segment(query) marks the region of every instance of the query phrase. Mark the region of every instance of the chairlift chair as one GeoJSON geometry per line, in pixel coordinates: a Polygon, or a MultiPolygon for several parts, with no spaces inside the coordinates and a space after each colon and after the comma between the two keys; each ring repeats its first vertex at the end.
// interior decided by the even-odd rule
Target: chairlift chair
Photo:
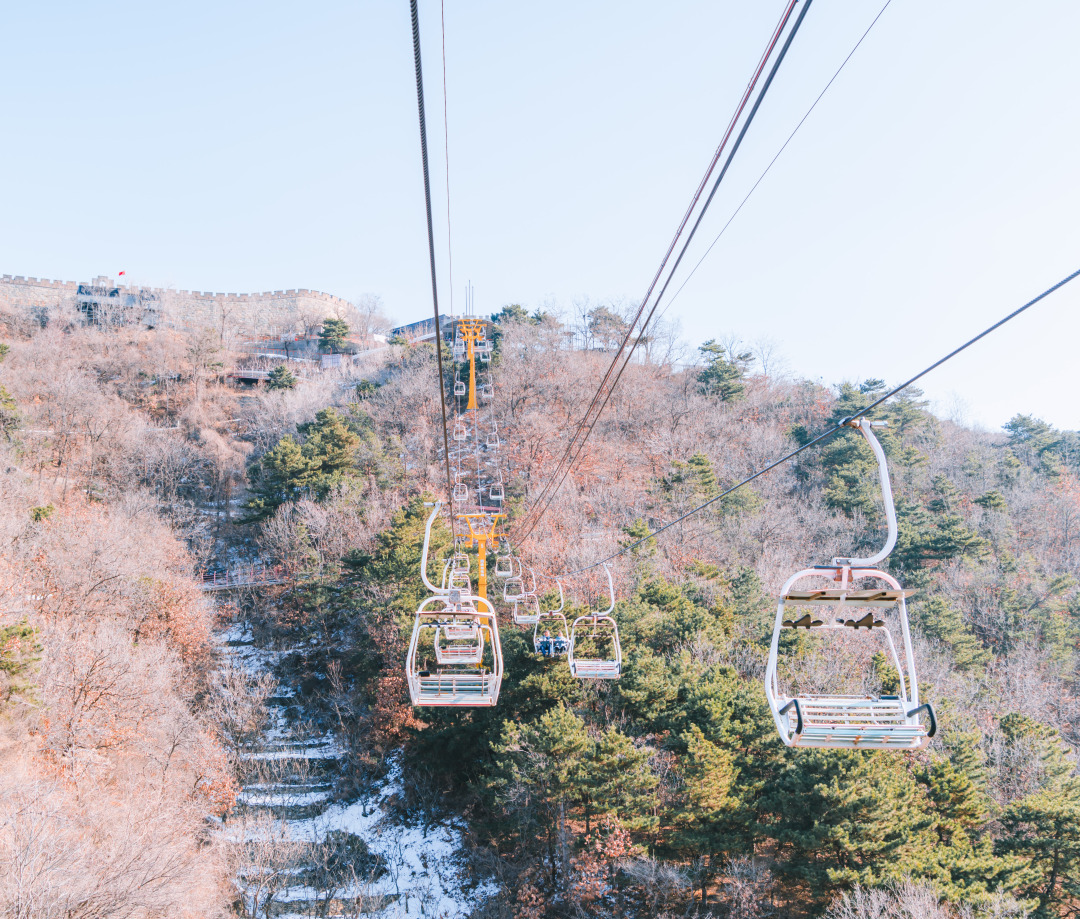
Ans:
{"type": "Polygon", "coordinates": [[[467,393],[467,388],[465,382],[459,379],[456,379],[454,385],[454,396],[465,396],[467,393]]]}
{"type": "Polygon", "coordinates": [[[456,617],[449,622],[436,626],[433,637],[433,642],[437,663],[442,665],[451,664],[482,664],[484,649],[484,633],[477,620],[462,622],[456,617]]]}
{"type": "Polygon", "coordinates": [[[493,425],[492,430],[487,434],[486,441],[486,446],[490,448],[498,448],[500,445],[500,440],[497,431],[493,425]]]}
{"type": "Polygon", "coordinates": [[[494,393],[493,386],[489,384],[482,384],[479,389],[479,394],[482,401],[491,401],[494,397],[494,393]]]}
{"type": "MultiPolygon", "coordinates": [[[[442,506],[437,502],[427,522],[421,560],[421,578],[425,586],[435,595],[422,602],[417,610],[406,662],[406,674],[412,704],[416,706],[454,706],[459,707],[492,706],[496,704],[503,674],[503,661],[495,609],[488,600],[455,587],[436,588],[426,575],[432,525],[442,506]],[[432,667],[427,652],[429,646],[437,665],[432,667]]],[[[449,581],[454,582],[455,574],[451,571],[449,581]]],[[[453,566],[448,559],[446,571],[453,566]]]]}
{"type": "MultiPolygon", "coordinates": [[[[536,590],[536,581],[534,573],[530,567],[529,572],[531,580],[531,589],[525,592],[514,604],[512,617],[515,624],[528,626],[535,625],[539,619],[541,612],[536,590]]],[[[521,576],[522,582],[524,578],[523,572],[521,576]]]]}
{"type": "Polygon", "coordinates": [[[513,604],[512,619],[515,624],[525,626],[533,626],[539,621],[541,614],[538,597],[527,594],[513,604]]]}
{"type": "Polygon", "coordinates": [[[495,561],[494,572],[495,577],[502,579],[512,577],[514,568],[513,563],[513,556],[509,554],[497,556],[495,561]]]}
{"type": "Polygon", "coordinates": [[[570,645],[570,639],[567,621],[563,611],[565,604],[561,582],[557,582],[560,596],[560,606],[556,609],[541,612],[534,626],[533,639],[535,653],[548,657],[564,656],[568,653],[570,645]]]}
{"type": "Polygon", "coordinates": [[[466,484],[460,482],[453,485],[453,498],[455,502],[464,502],[468,500],[468,488],[466,484]]]}
{"type": "Polygon", "coordinates": [[[456,552],[451,559],[451,567],[453,571],[469,573],[471,562],[469,555],[461,552],[456,552]]]}
{"type": "Polygon", "coordinates": [[[462,420],[454,423],[453,440],[460,442],[466,441],[468,437],[468,430],[466,424],[462,420]]]}
{"type": "Polygon", "coordinates": [[[505,497],[504,484],[500,481],[490,485],[488,489],[489,497],[492,501],[503,502],[505,497]]]}
{"type": "Polygon", "coordinates": [[[605,565],[611,601],[608,609],[602,613],[589,613],[575,619],[570,630],[570,641],[567,657],[571,675],[583,679],[618,679],[621,675],[622,654],[617,625],[612,615],[615,601],[610,569],[605,565]],[[591,641],[601,640],[607,635],[612,649],[610,655],[600,657],[594,652],[592,656],[582,654],[581,641],[586,637],[591,641]]]}
{"type": "Polygon", "coordinates": [[[874,749],[911,750],[925,747],[936,732],[936,720],[931,704],[920,702],[906,603],[912,591],[902,589],[897,580],[877,567],[894,547],[897,536],[897,521],[885,455],[871,428],[885,423],[863,419],[847,423],[865,436],[877,459],[889,533],[883,550],[867,558],[837,557],[828,565],[801,570],[788,579],[781,590],[765,676],[766,698],[784,745],[838,749],[874,749]],[[801,628],[829,640],[829,636],[850,628],[856,635],[864,628],[869,639],[880,635],[899,676],[899,688],[895,695],[851,695],[781,691],[777,670],[780,637],[783,630],[801,628]],[[904,655],[900,655],[884,619],[877,619],[874,611],[896,610],[904,655]],[[885,587],[856,587],[856,582],[868,580],[884,583],[885,587]],[[811,577],[819,580],[816,586],[796,586],[811,577]],[[924,726],[919,717],[925,712],[930,726],[924,726]],[[820,587],[820,579],[826,579],[830,586],[820,587]]]}
{"type": "MultiPolygon", "coordinates": [[[[517,604],[526,594],[523,575],[520,571],[517,576],[513,576],[512,570],[510,575],[506,577],[504,585],[503,598],[505,602],[517,604]]],[[[496,565],[498,569],[498,558],[496,565]]]]}
{"type": "Polygon", "coordinates": [[[491,706],[496,705],[503,675],[503,661],[494,608],[483,597],[461,596],[456,604],[445,595],[428,598],[418,608],[406,662],[406,672],[412,704],[418,706],[462,707],[491,706]],[[432,667],[426,649],[430,646],[436,666],[432,667]],[[471,630],[466,636],[465,625],[471,630]]]}

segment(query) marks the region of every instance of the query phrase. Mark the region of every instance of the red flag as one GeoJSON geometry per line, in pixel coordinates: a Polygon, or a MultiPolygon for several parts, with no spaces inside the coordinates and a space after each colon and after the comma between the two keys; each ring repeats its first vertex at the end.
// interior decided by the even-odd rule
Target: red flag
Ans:
{"type": "Polygon", "coordinates": [[[124,276],[126,273],[126,271],[120,271],[119,274],[119,276],[124,276]]]}

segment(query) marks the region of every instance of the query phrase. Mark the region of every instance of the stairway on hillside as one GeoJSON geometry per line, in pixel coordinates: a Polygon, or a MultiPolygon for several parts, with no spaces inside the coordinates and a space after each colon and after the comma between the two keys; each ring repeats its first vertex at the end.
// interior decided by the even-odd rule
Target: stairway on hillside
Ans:
{"type": "Polygon", "coordinates": [[[268,702],[270,714],[258,740],[240,752],[242,788],[236,809],[224,823],[224,832],[239,854],[235,871],[242,893],[241,916],[295,916],[464,919],[480,901],[496,893],[494,885],[472,877],[463,850],[463,825],[457,820],[444,820],[425,827],[405,825],[394,812],[392,801],[403,794],[400,763],[393,761],[385,778],[372,783],[361,796],[342,801],[336,790],[350,784],[342,780],[347,761],[333,734],[307,720],[304,700],[294,676],[297,655],[305,654],[304,646],[280,651],[259,647],[246,624],[234,623],[218,636],[224,654],[252,677],[269,674],[280,682],[268,702]]]}

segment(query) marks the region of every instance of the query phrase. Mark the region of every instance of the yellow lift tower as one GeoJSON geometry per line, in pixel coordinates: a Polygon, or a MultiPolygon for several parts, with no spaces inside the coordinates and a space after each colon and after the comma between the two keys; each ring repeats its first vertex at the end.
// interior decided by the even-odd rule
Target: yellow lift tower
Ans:
{"type": "Polygon", "coordinates": [[[473,316],[456,320],[454,327],[454,360],[467,360],[469,369],[466,399],[464,410],[473,439],[473,451],[476,456],[476,505],[462,508],[455,501],[455,517],[464,524],[461,537],[467,546],[476,547],[478,556],[478,572],[477,595],[487,599],[487,554],[489,547],[496,550],[499,540],[506,538],[504,523],[507,516],[499,506],[485,506],[483,496],[491,493],[491,484],[479,481],[486,464],[480,461],[481,451],[498,450],[499,442],[494,424],[490,435],[482,443],[480,435],[480,409],[477,384],[477,359],[490,357],[491,343],[488,337],[488,322],[473,316]]]}

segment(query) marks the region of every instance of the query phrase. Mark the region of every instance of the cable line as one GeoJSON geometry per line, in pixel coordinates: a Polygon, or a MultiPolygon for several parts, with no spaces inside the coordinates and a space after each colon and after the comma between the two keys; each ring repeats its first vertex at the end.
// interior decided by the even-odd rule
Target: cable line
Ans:
{"type": "MultiPolygon", "coordinates": [[[[662,261],[633,319],[629,324],[625,335],[581,420],[577,424],[571,437],[551,476],[545,484],[539,496],[521,524],[526,529],[522,541],[526,539],[542,516],[547,505],[537,515],[537,510],[551,490],[553,483],[574,450],[576,442],[622,355],[666,265],[678,242],[715,168],[781,34],[798,0],[790,0],[759,62],[735,112],[697,188],[662,261]]],[[[563,483],[561,478],[555,491],[563,483]]]]}
{"type": "MultiPolygon", "coordinates": [[[[628,329],[626,336],[579,427],[579,431],[587,424],[582,437],[578,440],[576,434],[544,490],[522,525],[524,531],[516,540],[522,545],[531,534],[553,500],[592,432],[640,341],[697,231],[751,124],[813,1],[807,0],[795,21],[773,65],[713,186],[654,303],[609,387],[604,389],[612,370],[618,363],[648,300],[647,295],[628,329]],[[602,399],[590,422],[589,416],[598,399],[602,399]],[[569,461],[563,462],[568,455],[569,461]]],[[[755,77],[754,83],[777,40],[786,22],[785,16],[755,77]]],[[[661,274],[671,252],[670,248],[656,277],[661,274]]],[[[680,235],[686,221],[686,217],[680,229],[680,235]]],[[[789,8],[788,14],[794,5],[794,1],[789,8]]]]}
{"type": "Polygon", "coordinates": [[[765,178],[806,121],[836,80],[893,0],[886,0],[884,5],[850,51],[832,77],[798,123],[765,169],[732,214],[659,315],[658,319],[663,317],[741,211],[761,183],[765,178]]]}
{"type": "MultiPolygon", "coordinates": [[[[417,0],[410,1],[419,119],[428,239],[433,302],[438,373],[448,497],[453,507],[453,481],[450,466],[449,440],[442,352],[442,335],[438,301],[429,168],[419,26],[417,0]]],[[[451,514],[451,532],[456,541],[456,528],[453,514],[451,514]]]]}
{"type": "Polygon", "coordinates": [[[636,541],[597,561],[559,576],[565,578],[579,574],[604,564],[654,538],[779,466],[840,431],[851,422],[861,418],[929,373],[1075,279],[1080,275],[1079,268],[1018,308],[879,398],[801,446],[766,466],[712,498],[636,541]]]}
{"type": "Polygon", "coordinates": [[[440,1],[442,49],[443,87],[444,115],[444,143],[446,178],[447,217],[448,279],[450,295],[450,315],[454,316],[453,301],[452,261],[452,237],[451,218],[449,156],[448,127],[447,78],[445,34],[445,1],[440,1]]]}

